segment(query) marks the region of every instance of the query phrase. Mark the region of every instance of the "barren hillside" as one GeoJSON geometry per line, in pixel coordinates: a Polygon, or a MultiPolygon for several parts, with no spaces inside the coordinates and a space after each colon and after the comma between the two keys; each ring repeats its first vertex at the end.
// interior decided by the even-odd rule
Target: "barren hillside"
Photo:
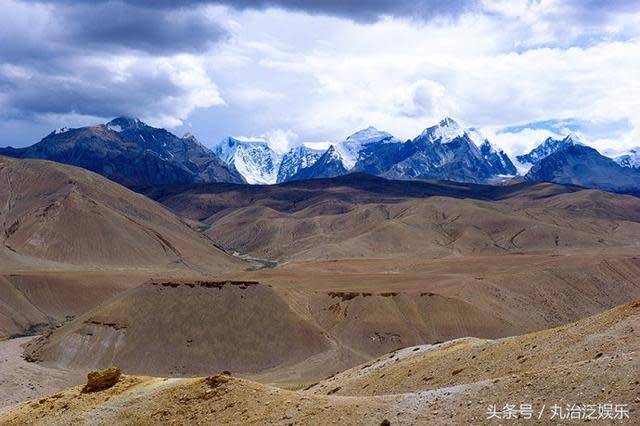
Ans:
{"type": "Polygon", "coordinates": [[[497,424],[501,418],[488,419],[493,407],[498,415],[504,415],[504,406],[511,403],[517,411],[522,407],[531,407],[539,424],[557,424],[560,417],[553,417],[553,406],[561,407],[566,416],[573,404],[593,405],[612,404],[611,416],[626,413],[625,422],[633,422],[639,414],[640,364],[637,350],[640,345],[640,302],[634,302],[566,326],[527,335],[493,341],[466,339],[430,346],[411,347],[389,354],[323,381],[303,391],[292,391],[222,375],[205,378],[171,379],[125,376],[113,388],[93,393],[81,393],[81,387],[72,388],[53,395],[0,411],[0,422],[7,425],[32,424],[166,424],[170,422],[250,424],[326,424],[335,422],[353,424],[379,424],[386,419],[392,424],[497,424]]]}
{"type": "Polygon", "coordinates": [[[307,260],[376,257],[421,256],[431,257],[553,252],[580,249],[602,249],[610,247],[631,246],[637,249],[640,239],[640,198],[543,183],[493,187],[480,185],[421,181],[391,181],[360,174],[353,174],[337,178],[256,188],[236,185],[199,185],[188,187],[167,187],[150,190],[147,194],[179,214],[202,222],[208,236],[218,244],[229,249],[269,259],[288,260],[307,260]]]}

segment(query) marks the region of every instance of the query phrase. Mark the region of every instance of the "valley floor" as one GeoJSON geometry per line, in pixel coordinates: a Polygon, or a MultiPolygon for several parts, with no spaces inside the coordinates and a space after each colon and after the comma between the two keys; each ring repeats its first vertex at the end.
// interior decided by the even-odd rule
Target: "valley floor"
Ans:
{"type": "Polygon", "coordinates": [[[24,350],[23,345],[35,337],[23,337],[0,341],[0,408],[18,403],[27,400],[36,399],[68,387],[80,384],[85,380],[85,375],[79,372],[54,368],[47,368],[31,362],[27,362],[22,356],[24,350]]]}

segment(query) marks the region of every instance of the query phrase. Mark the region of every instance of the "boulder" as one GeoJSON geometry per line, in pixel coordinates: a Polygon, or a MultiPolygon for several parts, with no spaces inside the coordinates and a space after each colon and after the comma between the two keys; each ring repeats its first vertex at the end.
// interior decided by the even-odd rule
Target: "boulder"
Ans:
{"type": "Polygon", "coordinates": [[[118,381],[121,375],[121,370],[117,367],[111,367],[104,370],[94,371],[87,374],[87,383],[82,390],[83,393],[93,392],[103,390],[114,386],[118,381]]]}

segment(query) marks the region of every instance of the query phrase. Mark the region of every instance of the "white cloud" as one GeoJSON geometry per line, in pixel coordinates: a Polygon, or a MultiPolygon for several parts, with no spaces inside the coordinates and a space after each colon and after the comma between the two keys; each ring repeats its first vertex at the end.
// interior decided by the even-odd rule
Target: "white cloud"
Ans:
{"type": "Polygon", "coordinates": [[[508,155],[513,156],[528,152],[537,146],[542,141],[549,137],[560,139],[570,132],[556,132],[545,129],[536,129],[526,128],[518,131],[510,132],[503,132],[495,128],[483,128],[481,131],[484,136],[489,139],[497,145],[503,147],[508,155]]]}
{"type": "MultiPolygon", "coordinates": [[[[636,75],[640,65],[640,42],[637,38],[615,41],[606,38],[582,47],[567,47],[560,33],[554,33],[541,40],[532,35],[559,23],[548,22],[549,17],[566,14],[558,4],[542,2],[535,8],[527,2],[516,11],[498,10],[495,16],[464,16],[456,21],[439,21],[426,24],[388,19],[373,25],[360,25],[332,18],[312,17],[275,11],[235,18],[245,24],[235,35],[234,48],[253,58],[246,75],[241,71],[233,77],[245,82],[258,75],[261,86],[268,77],[273,89],[287,94],[287,103],[261,104],[257,122],[290,129],[300,135],[300,140],[340,140],[356,130],[371,125],[387,130],[403,139],[412,137],[444,115],[451,115],[472,126],[497,129],[545,120],[577,119],[585,121],[613,121],[625,119],[637,128],[640,121],[640,85],[636,75]],[[295,20],[294,28],[264,36],[266,21],[276,28],[295,20]],[[528,43],[534,45],[556,42],[559,47],[523,47],[516,38],[529,34],[528,43]],[[312,36],[301,39],[295,29],[303,25],[312,36]],[[267,48],[265,39],[273,42],[267,48]]],[[[496,136],[496,142],[513,154],[521,153],[552,133],[543,131],[528,131],[513,135],[496,136]]],[[[620,137],[619,146],[634,144],[628,137],[620,137]]]]}
{"type": "Polygon", "coordinates": [[[289,130],[275,129],[265,132],[261,137],[268,142],[270,147],[274,150],[279,153],[285,153],[297,142],[298,138],[297,134],[289,130]]]}

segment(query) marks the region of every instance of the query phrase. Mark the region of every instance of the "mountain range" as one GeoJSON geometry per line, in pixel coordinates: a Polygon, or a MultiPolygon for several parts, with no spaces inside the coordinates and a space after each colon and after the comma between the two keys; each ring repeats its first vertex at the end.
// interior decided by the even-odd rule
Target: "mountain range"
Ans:
{"type": "Polygon", "coordinates": [[[224,139],[210,150],[189,133],[180,138],[164,129],[150,126],[135,118],[119,117],[105,124],[74,129],[58,129],[34,145],[24,148],[0,148],[0,155],[21,158],[46,159],[89,169],[127,186],[136,187],[164,184],[211,183],[216,182],[262,184],[271,184],[302,180],[333,177],[353,172],[360,172],[392,179],[430,179],[474,183],[495,183],[515,177],[519,170],[524,171],[524,180],[568,183],[612,191],[640,193],[640,150],[636,149],[625,155],[611,159],[584,145],[577,135],[571,134],[561,139],[548,138],[530,152],[516,157],[516,165],[507,154],[473,128],[465,128],[449,117],[427,128],[414,138],[403,141],[386,132],[371,127],[358,131],[345,139],[322,149],[302,144],[284,153],[275,152],[266,141],[229,137],[224,139]]]}
{"type": "MultiPolygon", "coordinates": [[[[271,150],[267,143],[253,141],[237,142],[244,151],[255,154],[221,158],[231,166],[235,166],[248,182],[277,183],[290,181],[332,177],[351,172],[362,172],[391,179],[431,179],[475,183],[492,183],[511,178],[519,174],[516,166],[507,154],[473,128],[465,128],[448,116],[435,125],[427,128],[412,140],[403,141],[386,132],[371,127],[358,131],[339,143],[333,144],[323,153],[303,145],[295,148],[282,156],[271,150]],[[267,170],[269,179],[263,179],[263,170],[267,170]],[[278,163],[278,173],[274,172],[278,163]]],[[[640,155],[638,149],[613,160],[586,146],[577,135],[572,133],[561,139],[548,138],[528,153],[516,157],[516,162],[524,173],[525,180],[567,183],[612,191],[636,193],[640,192],[640,155]]],[[[215,152],[224,152],[219,146],[215,152]]]]}
{"type": "Polygon", "coordinates": [[[331,177],[350,172],[362,172],[395,179],[437,179],[481,183],[486,183],[502,177],[516,175],[516,169],[506,153],[481,136],[477,130],[464,128],[451,118],[445,118],[437,124],[426,129],[413,140],[403,141],[386,132],[370,127],[352,134],[343,141],[331,145],[323,152],[304,145],[294,148],[282,156],[273,151],[265,142],[227,138],[213,150],[229,165],[236,168],[249,183],[278,183],[296,180],[331,177]]]}

